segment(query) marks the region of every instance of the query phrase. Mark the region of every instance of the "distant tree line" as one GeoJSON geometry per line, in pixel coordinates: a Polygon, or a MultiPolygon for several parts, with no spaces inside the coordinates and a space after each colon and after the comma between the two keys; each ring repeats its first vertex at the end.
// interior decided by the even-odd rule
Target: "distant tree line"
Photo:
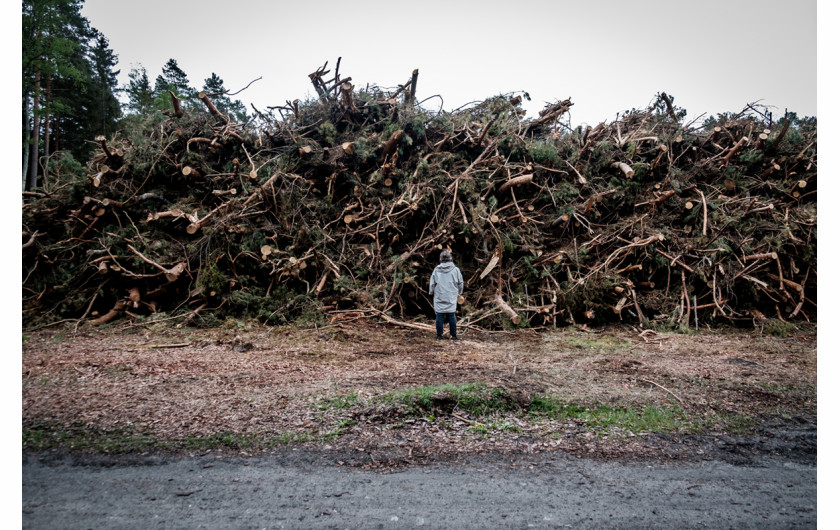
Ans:
{"type": "MultiPolygon", "coordinates": [[[[132,68],[129,74],[129,84],[123,89],[127,97],[125,108],[127,114],[144,115],[152,112],[172,109],[171,94],[179,99],[181,107],[188,111],[197,108],[204,108],[198,97],[199,91],[192,87],[185,72],[181,69],[175,59],[169,59],[164,66],[152,85],[146,70],[142,65],[132,68]]],[[[249,117],[245,106],[240,100],[231,100],[224,85],[223,79],[213,72],[210,77],[205,79],[201,90],[207,93],[213,100],[214,104],[219,111],[229,115],[234,121],[245,122],[249,117]]]]}
{"type": "MultiPolygon", "coordinates": [[[[80,13],[85,0],[22,0],[22,184],[26,191],[43,185],[43,176],[49,174],[51,161],[60,156],[85,161],[94,147],[93,139],[99,135],[110,136],[122,127],[130,126],[131,121],[172,107],[170,91],[180,99],[182,107],[188,111],[199,106],[198,91],[190,86],[187,76],[174,59],[169,59],[152,85],[142,64],[131,69],[128,86],[118,87],[118,57],[110,47],[108,39],[80,13]]],[[[205,80],[202,90],[212,97],[217,108],[237,121],[243,122],[248,120],[247,108],[238,100],[230,100],[221,78],[215,73],[205,80]]]]}

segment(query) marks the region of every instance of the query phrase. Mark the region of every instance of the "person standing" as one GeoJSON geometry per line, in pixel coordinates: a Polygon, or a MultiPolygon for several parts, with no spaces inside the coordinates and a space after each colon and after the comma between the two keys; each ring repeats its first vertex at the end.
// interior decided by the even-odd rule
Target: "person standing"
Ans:
{"type": "Polygon", "coordinates": [[[444,321],[448,322],[451,340],[458,340],[456,320],[455,313],[459,296],[463,293],[463,279],[460,269],[452,262],[452,254],[448,251],[442,251],[440,255],[440,262],[431,275],[429,293],[433,295],[434,307],[436,315],[436,331],[438,340],[443,339],[443,333],[444,321]]]}

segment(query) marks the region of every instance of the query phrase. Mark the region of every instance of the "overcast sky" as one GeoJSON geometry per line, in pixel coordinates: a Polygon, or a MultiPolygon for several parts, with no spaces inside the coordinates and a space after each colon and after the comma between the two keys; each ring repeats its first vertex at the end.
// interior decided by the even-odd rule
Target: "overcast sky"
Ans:
{"type": "MultiPolygon", "coordinates": [[[[234,91],[262,77],[237,98],[260,109],[315,95],[307,75],[329,60],[330,69],[341,56],[340,74],[351,77],[357,89],[369,84],[392,88],[408,80],[413,69],[419,68],[418,99],[441,95],[444,111],[503,93],[527,91],[533,100],[525,106],[532,117],[549,102],[572,98],[571,124],[608,122],[627,109],[647,107],[659,91],[670,93],[690,117],[739,110],[752,101],[774,107],[774,117],[789,109],[804,117],[817,115],[817,0],[677,0],[483,1],[429,0],[418,2],[321,0],[316,2],[185,0],[85,0],[83,12],[93,26],[104,33],[119,58],[120,84],[126,84],[131,67],[143,65],[153,83],[167,59],[174,57],[197,89],[213,71],[224,79],[227,88],[234,91]]],[[[432,99],[425,106],[438,109],[441,99],[432,99]]]]}

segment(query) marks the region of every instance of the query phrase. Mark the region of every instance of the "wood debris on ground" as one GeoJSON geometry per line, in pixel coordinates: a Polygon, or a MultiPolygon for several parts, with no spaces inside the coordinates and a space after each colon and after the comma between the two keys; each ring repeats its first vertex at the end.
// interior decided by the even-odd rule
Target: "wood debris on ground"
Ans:
{"type": "Polygon", "coordinates": [[[252,123],[233,123],[204,95],[205,108],[147,116],[141,125],[98,140],[99,150],[82,169],[54,164],[43,189],[24,193],[22,226],[23,326],[34,327],[65,319],[97,325],[115,321],[211,326],[230,318],[253,318],[270,325],[302,320],[319,326],[348,314],[403,323],[433,316],[427,281],[442,249],[451,249],[467,283],[460,319],[477,328],[493,329],[629,322],[648,329],[653,324],[695,328],[705,324],[815,321],[817,195],[816,120],[774,114],[753,104],[738,112],[688,121],[667,94],[657,94],[649,108],[629,111],[610,123],[576,127],[569,122],[571,99],[549,103],[536,119],[523,118],[522,94],[500,95],[454,111],[430,110],[418,98],[418,70],[395,90],[353,83],[336,68],[332,75],[325,64],[310,75],[318,99],[288,102],[259,113],[252,123]]]}

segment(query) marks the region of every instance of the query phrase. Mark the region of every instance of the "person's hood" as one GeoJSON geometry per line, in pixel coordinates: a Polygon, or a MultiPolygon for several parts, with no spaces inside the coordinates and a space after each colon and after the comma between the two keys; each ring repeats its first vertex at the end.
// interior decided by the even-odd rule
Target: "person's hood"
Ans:
{"type": "Polygon", "coordinates": [[[437,268],[438,269],[442,272],[448,272],[454,268],[455,267],[454,262],[443,262],[438,265],[437,268]]]}

